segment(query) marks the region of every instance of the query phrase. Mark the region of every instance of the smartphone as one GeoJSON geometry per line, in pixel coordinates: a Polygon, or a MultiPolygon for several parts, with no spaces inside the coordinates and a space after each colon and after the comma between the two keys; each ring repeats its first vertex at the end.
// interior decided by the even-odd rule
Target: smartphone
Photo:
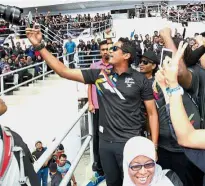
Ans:
{"type": "Polygon", "coordinates": [[[173,54],[173,51],[169,49],[165,48],[162,49],[160,64],[161,68],[163,66],[163,62],[166,57],[167,56],[171,58],[172,58],[173,54]]]}
{"type": "Polygon", "coordinates": [[[28,19],[25,20],[26,26],[27,28],[31,28],[31,25],[28,19]]]}

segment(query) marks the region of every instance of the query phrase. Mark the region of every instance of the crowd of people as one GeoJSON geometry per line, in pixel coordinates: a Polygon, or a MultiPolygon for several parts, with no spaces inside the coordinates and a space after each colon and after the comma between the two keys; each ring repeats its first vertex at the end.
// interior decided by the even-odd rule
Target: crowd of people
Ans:
{"type": "Polygon", "coordinates": [[[51,54],[47,51],[41,41],[40,32],[31,29],[27,29],[27,36],[33,45],[39,45],[38,49],[43,56],[47,64],[58,74],[62,77],[68,79],[94,85],[88,89],[89,109],[94,114],[93,121],[93,125],[97,128],[94,131],[94,140],[99,140],[94,142],[95,161],[93,165],[93,170],[99,172],[100,175],[105,175],[107,186],[132,185],[175,185],[198,186],[203,185],[203,177],[205,172],[204,165],[204,146],[205,142],[203,137],[204,131],[204,121],[205,117],[204,110],[204,88],[205,38],[200,34],[196,34],[197,45],[194,47],[189,43],[183,44],[184,40],[179,33],[173,38],[170,28],[165,28],[155,33],[153,37],[159,37],[163,46],[173,51],[174,54],[172,58],[167,56],[163,62],[162,66],[159,66],[159,58],[154,50],[149,50],[145,45],[145,51],[141,54],[137,53],[136,49],[138,39],[136,36],[134,41],[127,38],[121,38],[110,47],[106,41],[99,42],[99,47],[102,58],[99,62],[92,65],[92,69],[82,70],[75,70],[65,67],[58,59],[51,58],[51,54]],[[139,68],[139,72],[129,67],[135,59],[138,55],[139,68]],[[170,170],[165,173],[164,169],[170,170]]]}
{"type": "Polygon", "coordinates": [[[197,21],[204,20],[205,18],[205,11],[203,7],[205,5],[200,2],[198,3],[191,4],[189,3],[185,6],[181,5],[183,6],[171,7],[170,9],[166,6],[165,5],[162,9],[162,15],[163,17],[167,17],[168,19],[173,21],[176,22],[181,21],[179,22],[190,21],[197,21]]]}
{"type": "MultiPolygon", "coordinates": [[[[92,63],[89,69],[73,69],[74,65],[66,66],[61,61],[52,56],[52,52],[63,53],[63,47],[58,43],[47,42],[46,47],[42,40],[42,33],[36,28],[27,28],[26,35],[33,46],[24,47],[17,43],[12,43],[12,48],[5,47],[0,54],[4,53],[2,73],[4,70],[5,63],[9,64],[15,55],[17,59],[12,63],[19,64],[17,60],[22,60],[20,64],[37,60],[41,55],[50,68],[63,78],[88,84],[88,93],[89,111],[93,113],[93,140],[94,162],[91,168],[101,176],[105,176],[107,186],[205,186],[205,142],[204,138],[205,130],[205,63],[205,33],[197,33],[191,38],[185,38],[184,34],[176,30],[173,38],[171,28],[164,28],[159,31],[155,31],[151,37],[147,34],[144,38],[132,32],[130,38],[121,38],[114,44],[111,39],[87,42],[87,46],[84,41],[80,40],[78,46],[73,42],[71,36],[65,44],[64,49],[67,54],[78,53],[82,63],[92,63]],[[161,61],[163,47],[172,50],[173,56],[167,56],[161,61]],[[21,58],[25,54],[28,59],[21,58]],[[139,68],[131,68],[132,64],[139,68]],[[99,50],[98,55],[95,50],[99,50]]],[[[64,153],[64,149],[61,144],[53,155],[38,172],[39,181],[46,186],[49,171],[53,185],[58,185],[71,165],[64,153]]],[[[35,144],[37,150],[31,154],[36,161],[46,150],[40,141],[35,144]]],[[[72,179],[73,185],[77,185],[74,175],[72,179]]],[[[74,56],[69,54],[69,61],[73,60],[74,56]]]]}
{"type": "MultiPolygon", "coordinates": [[[[33,47],[34,46],[28,45],[27,46],[25,42],[18,42],[14,43],[14,40],[12,36],[9,38],[11,41],[11,45],[10,47],[9,43],[4,43],[3,46],[0,46],[0,74],[4,74],[18,69],[42,62],[43,60],[39,52],[35,51],[33,47]]],[[[42,65],[37,66],[14,73],[4,76],[4,89],[5,89],[9,88],[10,84],[9,83],[13,82],[15,74],[18,74],[18,79],[17,84],[19,84],[30,79],[39,75],[41,75],[43,70],[42,65]]],[[[63,49],[62,44],[59,43],[61,42],[51,42],[47,41],[46,48],[57,57],[58,56],[62,56],[59,58],[62,62],[63,60],[63,49]]],[[[49,71],[50,70],[48,66],[47,71],[49,71]]]]}
{"type": "MultiPolygon", "coordinates": [[[[51,181],[51,186],[59,186],[63,178],[69,170],[71,166],[71,164],[69,160],[67,159],[67,155],[65,154],[64,147],[62,144],[60,144],[52,155],[47,161],[41,168],[37,173],[39,181],[42,185],[43,186],[47,186],[48,184],[48,175],[50,175],[51,181]]],[[[48,148],[44,147],[41,141],[37,141],[35,144],[36,150],[32,153],[32,157],[33,157],[36,162],[46,150],[48,148]]],[[[77,186],[77,184],[74,174],[71,179],[73,183],[73,186],[77,186]]],[[[67,186],[71,186],[71,182],[70,181],[67,185],[67,186]]]]}
{"type": "MultiPolygon", "coordinates": [[[[71,15],[63,15],[60,13],[57,15],[53,15],[50,11],[45,15],[38,13],[37,7],[35,13],[32,18],[33,22],[37,25],[38,24],[42,25],[42,30],[44,31],[45,37],[44,39],[51,41],[56,40],[54,41],[61,39],[67,39],[71,35],[75,37],[77,37],[86,29],[91,29],[92,34],[106,30],[112,23],[111,18],[112,20],[112,17],[110,13],[106,14],[100,14],[98,13],[94,16],[92,18],[90,14],[85,14],[83,15],[79,14],[75,17],[71,15]]],[[[14,32],[10,29],[10,24],[5,21],[0,19],[0,36],[7,36],[14,32]]],[[[28,19],[30,21],[29,15],[24,17],[20,20],[20,31],[16,31],[20,36],[22,38],[24,37],[24,33],[23,31],[28,23],[28,19]]]]}

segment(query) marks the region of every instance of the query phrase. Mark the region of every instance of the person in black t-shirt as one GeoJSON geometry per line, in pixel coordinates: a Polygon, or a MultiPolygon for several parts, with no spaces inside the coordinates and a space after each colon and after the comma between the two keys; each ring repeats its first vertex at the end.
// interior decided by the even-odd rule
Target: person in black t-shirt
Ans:
{"type": "MultiPolygon", "coordinates": [[[[202,185],[202,180],[203,174],[188,158],[184,152],[184,149],[180,146],[175,138],[173,138],[169,125],[170,121],[170,117],[167,115],[166,106],[166,97],[164,97],[163,92],[158,85],[154,86],[154,93],[158,110],[160,127],[159,139],[158,156],[159,157],[158,162],[164,169],[171,169],[176,172],[176,173],[181,179],[185,186],[195,186],[202,185]]],[[[184,88],[185,92],[183,96],[183,102],[185,106],[187,114],[190,118],[192,120],[199,126],[200,124],[200,118],[197,107],[196,103],[198,97],[199,83],[199,79],[197,74],[195,70],[188,70],[185,64],[191,56],[192,50],[188,47],[187,47],[184,55],[179,64],[179,69],[178,78],[180,85],[184,88]]],[[[165,47],[171,49],[175,53],[177,49],[180,39],[176,40],[177,39],[172,39],[171,29],[165,28],[160,31],[160,36],[164,39],[165,47]]]]}
{"type": "Polygon", "coordinates": [[[147,38],[143,41],[144,47],[144,52],[149,51],[153,50],[152,49],[152,43],[148,34],[144,37],[147,38]]]}
{"type": "MultiPolygon", "coordinates": [[[[37,173],[40,183],[42,180],[42,185],[45,186],[47,186],[48,176],[48,162],[46,162],[37,173]]],[[[32,155],[35,160],[38,160],[41,156],[46,150],[48,148],[46,148],[42,146],[42,142],[40,141],[38,141],[35,143],[36,151],[33,152],[32,155]]]]}
{"type": "Polygon", "coordinates": [[[62,176],[60,172],[57,171],[57,164],[55,163],[51,163],[49,167],[51,179],[51,186],[59,186],[62,180],[62,176]]]}
{"type": "MultiPolygon", "coordinates": [[[[154,80],[154,76],[158,68],[159,61],[156,55],[153,51],[146,51],[141,57],[139,66],[140,68],[140,72],[144,74],[148,80],[149,83],[151,87],[152,87],[154,80]]],[[[147,116],[146,110],[144,105],[143,103],[142,108],[143,112],[142,115],[145,121],[146,121],[146,125],[144,131],[145,129],[145,136],[149,136],[150,138],[150,133],[149,122],[147,116]]]]}
{"type": "Polygon", "coordinates": [[[153,92],[146,77],[142,74],[130,68],[129,67],[135,58],[136,52],[132,44],[129,40],[122,38],[112,46],[112,51],[109,62],[113,65],[113,69],[104,71],[100,69],[79,70],[69,69],[50,54],[41,43],[42,35],[39,30],[31,28],[27,28],[26,32],[29,40],[34,46],[38,46],[37,49],[51,68],[58,74],[66,79],[73,80],[89,84],[95,84],[97,88],[99,105],[100,109],[99,116],[99,134],[100,146],[99,148],[102,166],[105,173],[107,186],[122,186],[123,178],[123,170],[122,166],[124,145],[129,139],[135,136],[141,136],[144,124],[141,120],[141,106],[144,101],[150,122],[151,133],[153,142],[157,147],[158,139],[158,117],[155,103],[153,97],[153,92]]]}
{"type": "Polygon", "coordinates": [[[141,57],[140,64],[139,63],[140,71],[141,73],[145,74],[145,75],[150,83],[151,83],[151,87],[154,80],[154,75],[158,67],[159,61],[156,55],[153,51],[148,51],[144,53],[141,57]]]}

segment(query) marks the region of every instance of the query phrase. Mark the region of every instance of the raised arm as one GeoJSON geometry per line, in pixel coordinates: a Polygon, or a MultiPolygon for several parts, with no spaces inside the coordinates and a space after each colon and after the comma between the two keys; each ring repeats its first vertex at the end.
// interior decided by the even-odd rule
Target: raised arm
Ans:
{"type": "Polygon", "coordinates": [[[180,91],[179,90],[179,86],[177,76],[178,74],[179,62],[183,54],[186,47],[186,45],[185,44],[182,48],[182,42],[181,42],[178,50],[175,56],[171,61],[171,59],[167,57],[164,62],[163,64],[165,65],[164,70],[161,74],[165,79],[167,83],[168,88],[174,92],[169,96],[170,109],[170,113],[172,124],[174,128],[177,138],[178,143],[183,146],[186,147],[200,149],[205,149],[205,130],[195,130],[191,123],[190,122],[185,110],[182,99],[182,95],[180,91]]]}
{"type": "MultiPolygon", "coordinates": [[[[187,68],[185,64],[183,59],[180,59],[179,65],[178,80],[180,85],[184,88],[189,89],[191,85],[192,81],[192,75],[191,73],[187,68]]],[[[169,28],[165,28],[161,30],[160,31],[160,36],[163,38],[165,45],[166,48],[171,49],[175,54],[177,51],[177,49],[172,38],[172,36],[171,29],[169,28]]]]}
{"type": "Polygon", "coordinates": [[[76,81],[80,82],[85,83],[81,70],[77,69],[71,69],[67,67],[55,57],[41,44],[42,38],[42,34],[39,29],[26,28],[26,34],[29,40],[35,48],[39,48],[40,53],[43,58],[49,66],[51,68],[60,76],[67,79],[76,81]]]}

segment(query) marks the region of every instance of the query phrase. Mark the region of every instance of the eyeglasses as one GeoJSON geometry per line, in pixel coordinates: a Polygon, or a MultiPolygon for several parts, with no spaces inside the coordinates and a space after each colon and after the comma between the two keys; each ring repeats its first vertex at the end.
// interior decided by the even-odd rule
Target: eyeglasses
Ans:
{"type": "Polygon", "coordinates": [[[134,171],[138,171],[142,169],[143,166],[145,169],[150,169],[154,167],[155,167],[155,162],[150,162],[152,163],[148,163],[141,165],[143,164],[130,165],[129,168],[130,168],[134,171]]]}
{"type": "Polygon", "coordinates": [[[108,48],[104,48],[102,49],[100,50],[102,51],[108,51],[108,48]]]}
{"type": "Polygon", "coordinates": [[[117,46],[114,46],[110,47],[110,51],[111,49],[114,53],[115,52],[119,49],[121,49],[124,53],[128,53],[128,51],[125,51],[127,50],[120,48],[122,47],[117,46]]]}
{"type": "Polygon", "coordinates": [[[140,64],[143,63],[144,65],[148,65],[149,63],[153,64],[154,63],[148,60],[142,60],[141,59],[140,64]]]}

